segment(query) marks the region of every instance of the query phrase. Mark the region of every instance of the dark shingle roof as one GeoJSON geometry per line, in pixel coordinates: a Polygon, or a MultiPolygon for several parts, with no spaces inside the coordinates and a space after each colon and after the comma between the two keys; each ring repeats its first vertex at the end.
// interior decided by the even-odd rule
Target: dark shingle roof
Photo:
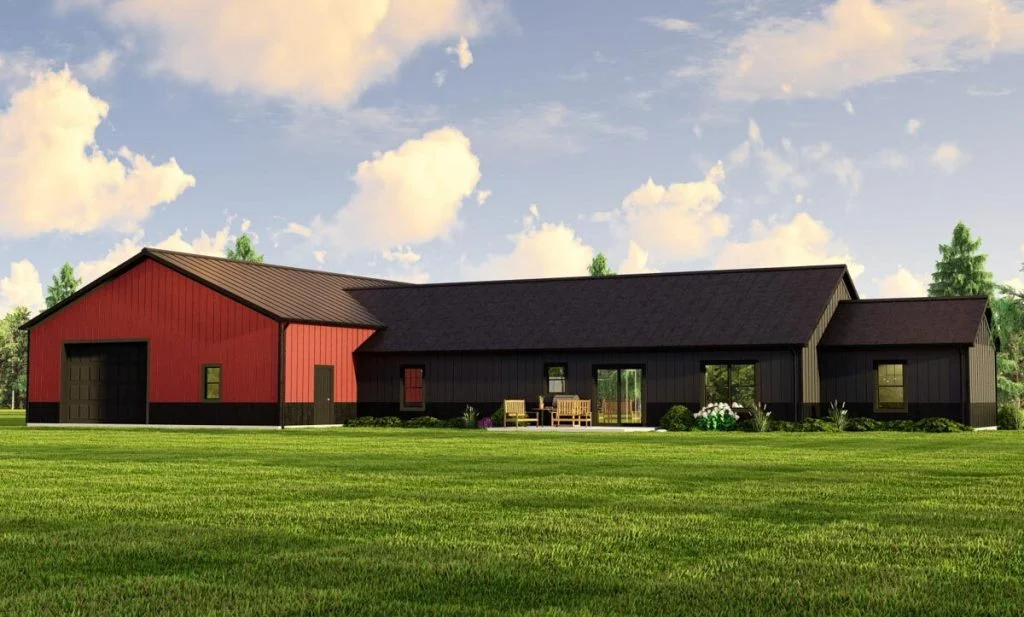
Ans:
{"type": "Polygon", "coordinates": [[[387,326],[369,339],[359,351],[387,352],[680,347],[779,346],[806,345],[836,287],[845,279],[853,289],[844,265],[813,267],[656,274],[608,277],[442,284],[354,290],[350,293],[387,326]]]}
{"type": "Polygon", "coordinates": [[[986,297],[968,297],[964,298],[924,298],[844,302],[840,304],[821,342],[822,346],[840,347],[845,346],[929,345],[971,345],[974,341],[982,321],[986,316],[988,306],[986,297]]]}

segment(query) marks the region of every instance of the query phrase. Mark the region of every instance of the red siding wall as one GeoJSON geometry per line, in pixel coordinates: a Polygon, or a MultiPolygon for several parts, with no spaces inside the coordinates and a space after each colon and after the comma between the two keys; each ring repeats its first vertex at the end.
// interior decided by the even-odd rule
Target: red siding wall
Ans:
{"type": "Polygon", "coordinates": [[[375,332],[371,329],[295,324],[289,324],[286,330],[286,370],[285,403],[308,403],[313,401],[313,365],[333,365],[335,386],[334,403],[357,403],[357,388],[353,352],[375,332]]]}
{"type": "Polygon", "coordinates": [[[33,328],[30,333],[30,383],[29,400],[33,402],[59,402],[60,395],[62,344],[66,342],[142,339],[149,341],[149,400],[160,403],[188,403],[201,401],[201,366],[214,363],[223,365],[222,403],[275,403],[278,399],[278,326],[275,321],[151,260],[146,261],[102,285],[33,328]]]}

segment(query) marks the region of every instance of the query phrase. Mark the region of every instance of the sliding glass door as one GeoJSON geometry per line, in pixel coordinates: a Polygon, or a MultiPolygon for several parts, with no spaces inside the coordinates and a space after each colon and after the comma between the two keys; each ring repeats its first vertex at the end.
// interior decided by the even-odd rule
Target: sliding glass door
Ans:
{"type": "Polygon", "coordinates": [[[643,369],[638,367],[602,367],[595,370],[597,414],[597,424],[614,425],[640,425],[643,420],[643,369]]]}

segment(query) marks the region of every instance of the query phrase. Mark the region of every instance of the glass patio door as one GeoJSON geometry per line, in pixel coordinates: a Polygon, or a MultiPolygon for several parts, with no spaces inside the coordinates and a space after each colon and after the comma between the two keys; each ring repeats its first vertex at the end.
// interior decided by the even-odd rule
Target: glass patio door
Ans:
{"type": "Polygon", "coordinates": [[[637,425],[643,422],[643,372],[641,368],[629,367],[615,367],[613,368],[598,368],[595,372],[597,408],[597,423],[609,425],[637,425]]]}

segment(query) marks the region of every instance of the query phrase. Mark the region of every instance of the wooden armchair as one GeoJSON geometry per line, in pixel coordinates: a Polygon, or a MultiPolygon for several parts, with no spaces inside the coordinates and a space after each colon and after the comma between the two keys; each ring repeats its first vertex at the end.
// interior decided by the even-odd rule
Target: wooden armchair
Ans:
{"type": "Polygon", "coordinates": [[[509,426],[510,420],[516,428],[522,424],[530,424],[539,425],[539,418],[531,415],[526,409],[526,405],[525,400],[506,400],[503,402],[504,416],[503,424],[505,427],[509,426]]]}
{"type": "Polygon", "coordinates": [[[574,400],[558,399],[556,403],[555,409],[552,415],[552,426],[570,425],[575,427],[586,426],[592,426],[591,400],[574,400]]]}

